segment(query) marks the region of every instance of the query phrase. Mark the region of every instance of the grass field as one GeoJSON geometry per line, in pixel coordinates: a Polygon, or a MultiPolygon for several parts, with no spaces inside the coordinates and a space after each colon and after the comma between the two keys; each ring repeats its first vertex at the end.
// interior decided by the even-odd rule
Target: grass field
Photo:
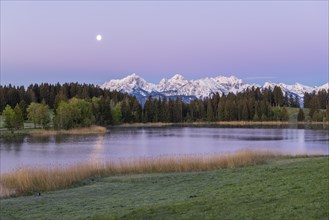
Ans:
{"type": "Polygon", "coordinates": [[[329,157],[312,157],[308,158],[274,159],[264,165],[257,165],[248,167],[213,171],[184,173],[150,174],[144,174],[117,176],[87,180],[73,188],[45,193],[40,196],[30,196],[5,199],[1,199],[1,220],[10,219],[154,219],[329,219],[329,157]]]}

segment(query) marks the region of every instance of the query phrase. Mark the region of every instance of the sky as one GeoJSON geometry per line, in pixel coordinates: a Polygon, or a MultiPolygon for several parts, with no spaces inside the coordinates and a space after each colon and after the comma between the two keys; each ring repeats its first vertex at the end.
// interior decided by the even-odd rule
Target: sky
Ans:
{"type": "Polygon", "coordinates": [[[108,80],[122,78],[134,72],[150,82],[157,83],[163,78],[170,78],[175,74],[181,74],[187,79],[197,79],[205,77],[226,76],[233,75],[249,83],[262,84],[267,81],[291,84],[297,82],[311,86],[324,85],[329,79],[328,48],[328,1],[163,1],[152,2],[144,1],[1,1],[1,84],[26,85],[43,82],[53,83],[75,82],[101,84],[108,80]],[[102,35],[102,41],[95,40],[97,33],[102,35]]]}

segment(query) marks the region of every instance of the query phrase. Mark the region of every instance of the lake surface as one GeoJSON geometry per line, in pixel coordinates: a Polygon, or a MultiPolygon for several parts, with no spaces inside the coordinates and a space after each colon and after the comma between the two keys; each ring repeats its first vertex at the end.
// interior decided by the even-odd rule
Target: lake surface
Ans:
{"type": "Polygon", "coordinates": [[[244,149],[265,150],[270,150],[288,153],[317,153],[329,155],[329,135],[328,130],[323,130],[267,128],[221,128],[163,127],[161,128],[121,128],[111,129],[106,135],[75,135],[43,137],[23,137],[14,141],[0,139],[0,158],[1,172],[6,172],[24,166],[33,166],[70,165],[83,162],[92,161],[115,161],[121,159],[130,159],[144,157],[150,157],[166,155],[198,155],[233,152],[244,149]]]}

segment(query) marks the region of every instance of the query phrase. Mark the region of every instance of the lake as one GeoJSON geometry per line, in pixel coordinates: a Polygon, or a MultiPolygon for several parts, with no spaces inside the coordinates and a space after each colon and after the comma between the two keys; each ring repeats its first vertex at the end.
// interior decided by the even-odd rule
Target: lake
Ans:
{"type": "Polygon", "coordinates": [[[14,169],[25,166],[44,166],[61,165],[65,166],[83,162],[94,161],[116,161],[120,159],[131,159],[143,157],[152,157],[166,155],[200,155],[233,152],[243,149],[264,150],[271,150],[286,153],[306,153],[311,154],[315,153],[328,155],[329,135],[328,130],[276,128],[221,128],[175,127],[163,127],[159,128],[118,128],[110,129],[108,133],[103,135],[68,135],[44,137],[24,137],[9,141],[0,139],[1,144],[0,148],[1,172],[7,172],[14,169]]]}

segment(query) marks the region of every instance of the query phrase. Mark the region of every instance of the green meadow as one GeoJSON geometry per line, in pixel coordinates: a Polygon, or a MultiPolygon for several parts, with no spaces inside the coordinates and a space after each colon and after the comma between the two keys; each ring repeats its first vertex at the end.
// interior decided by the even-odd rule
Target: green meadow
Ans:
{"type": "Polygon", "coordinates": [[[66,189],[41,193],[41,197],[37,195],[3,199],[1,201],[1,219],[136,219],[329,219],[329,157],[322,157],[288,158],[280,158],[272,159],[261,165],[256,165],[239,168],[230,168],[221,170],[197,172],[139,174],[120,175],[98,178],[90,178],[66,189]]]}

